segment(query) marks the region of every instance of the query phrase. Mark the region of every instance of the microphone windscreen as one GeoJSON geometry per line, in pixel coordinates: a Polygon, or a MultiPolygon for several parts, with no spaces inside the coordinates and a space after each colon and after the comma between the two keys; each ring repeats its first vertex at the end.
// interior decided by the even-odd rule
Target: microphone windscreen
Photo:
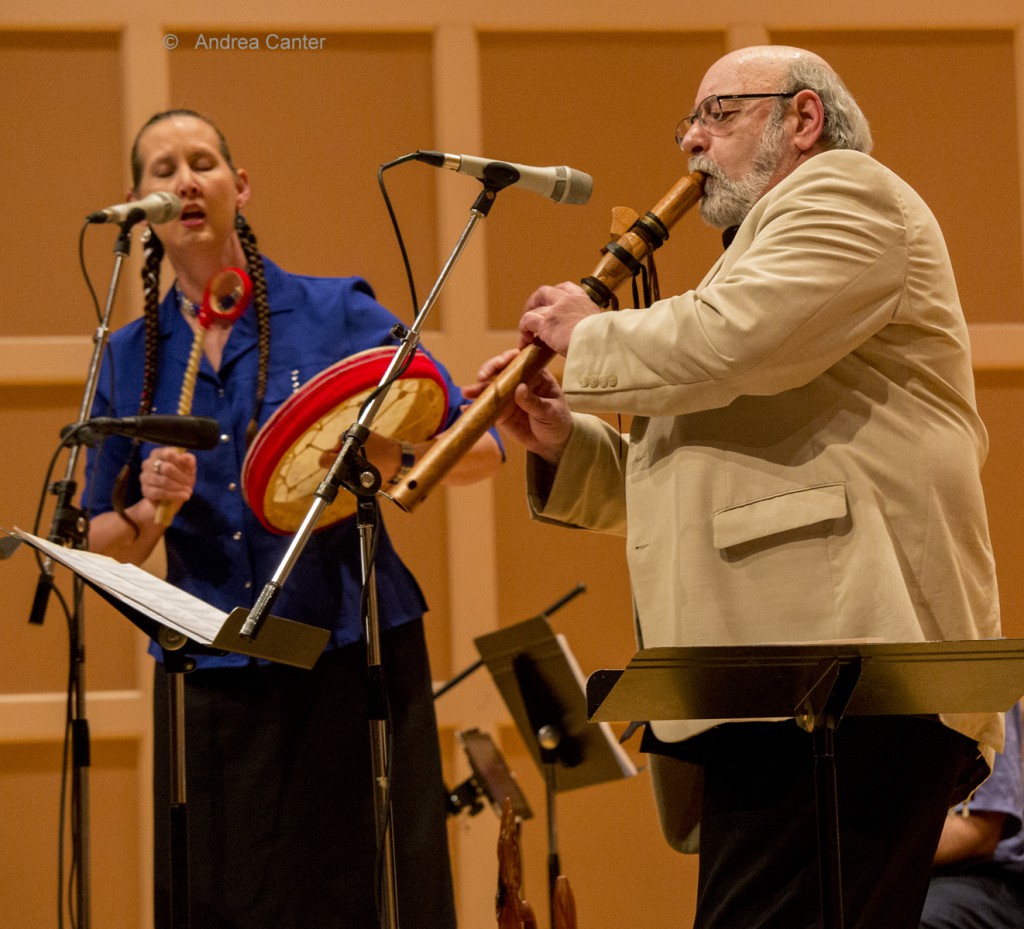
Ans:
{"type": "Polygon", "coordinates": [[[568,171],[568,179],[567,190],[560,196],[552,195],[557,202],[573,205],[579,205],[586,204],[590,199],[593,189],[593,178],[585,172],[570,169],[568,171]]]}
{"type": "Polygon", "coordinates": [[[220,428],[217,420],[210,417],[151,414],[137,417],[140,422],[133,435],[146,441],[192,449],[211,449],[218,444],[220,437],[220,428]]]}
{"type": "Polygon", "coordinates": [[[218,421],[211,417],[157,414],[148,414],[121,418],[97,417],[70,428],[87,444],[93,444],[92,437],[100,435],[119,435],[159,444],[190,449],[210,449],[216,446],[220,440],[220,429],[218,421]]]}

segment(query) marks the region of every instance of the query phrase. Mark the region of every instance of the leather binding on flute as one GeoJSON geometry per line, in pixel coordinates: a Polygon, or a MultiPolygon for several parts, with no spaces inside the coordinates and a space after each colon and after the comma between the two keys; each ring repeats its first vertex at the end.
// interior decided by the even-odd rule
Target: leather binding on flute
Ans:
{"type": "MultiPolygon", "coordinates": [[[[551,361],[554,353],[542,344],[535,343],[524,348],[465,411],[388,494],[403,510],[410,513],[435,485],[495,422],[503,409],[510,402],[518,385],[528,381],[551,361]]],[[[705,176],[698,171],[682,177],[651,210],[635,221],[628,231],[610,244],[594,272],[581,281],[581,285],[597,306],[605,308],[612,302],[615,289],[634,274],[641,260],[663,244],[675,222],[699,201],[702,195],[705,176]]]]}

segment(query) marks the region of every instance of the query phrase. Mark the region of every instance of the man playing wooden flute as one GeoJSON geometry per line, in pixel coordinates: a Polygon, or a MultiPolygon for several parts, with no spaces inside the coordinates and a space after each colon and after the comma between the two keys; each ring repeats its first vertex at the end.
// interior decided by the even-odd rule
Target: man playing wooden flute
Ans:
{"type": "MultiPolygon", "coordinates": [[[[639,310],[603,314],[575,283],[541,287],[528,299],[520,324],[522,346],[539,341],[566,359],[562,386],[546,371],[518,387],[502,428],[528,447],[529,500],[536,519],[625,536],[641,646],[737,646],[863,639],[887,642],[976,639],[1000,636],[996,579],[980,478],[988,437],[976,409],[967,331],[943,237],[931,211],[907,184],[869,156],[871,137],[865,117],[831,66],[811,52],[785,47],[754,47],[730,53],[710,67],[676,136],[680,146],[707,181],[700,211],[708,224],[728,231],[726,251],[695,289],[639,310]],[[630,435],[621,438],[596,412],[632,415],[630,435]]],[[[798,929],[821,925],[812,735],[788,721],[672,721],[648,724],[645,737],[663,829],[674,847],[701,854],[696,924],[701,929],[798,929]]],[[[997,713],[951,716],[848,716],[835,735],[845,926],[866,929],[916,928],[945,811],[983,776],[1004,735],[997,713]]],[[[510,352],[484,363],[479,380],[488,381],[510,361],[510,352]]]]}

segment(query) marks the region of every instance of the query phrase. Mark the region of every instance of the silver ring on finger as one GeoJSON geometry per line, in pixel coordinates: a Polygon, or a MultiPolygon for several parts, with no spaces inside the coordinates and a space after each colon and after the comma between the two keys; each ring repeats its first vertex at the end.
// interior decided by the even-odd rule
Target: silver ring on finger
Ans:
{"type": "Polygon", "coordinates": [[[158,475],[161,473],[161,469],[163,461],[164,460],[157,458],[153,466],[154,473],[158,475]]]}

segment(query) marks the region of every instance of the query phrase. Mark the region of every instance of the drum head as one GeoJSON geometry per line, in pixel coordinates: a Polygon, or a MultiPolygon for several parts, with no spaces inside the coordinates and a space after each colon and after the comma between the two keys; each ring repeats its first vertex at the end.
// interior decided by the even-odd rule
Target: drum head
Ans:
{"type": "MultiPolygon", "coordinates": [[[[362,403],[378,384],[397,350],[389,347],[367,350],[338,362],[312,378],[276,410],[256,436],[246,456],[241,474],[244,498],[264,527],[277,534],[291,534],[299,527],[327,470],[319,461],[322,454],[334,449],[343,433],[356,421],[362,403]]],[[[448,404],[447,384],[435,365],[423,352],[417,352],[403,376],[392,386],[373,424],[373,431],[398,441],[419,442],[431,437],[444,425],[448,404]]],[[[316,529],[323,529],[355,513],[356,503],[354,495],[342,489],[333,503],[324,510],[316,529]]]]}

